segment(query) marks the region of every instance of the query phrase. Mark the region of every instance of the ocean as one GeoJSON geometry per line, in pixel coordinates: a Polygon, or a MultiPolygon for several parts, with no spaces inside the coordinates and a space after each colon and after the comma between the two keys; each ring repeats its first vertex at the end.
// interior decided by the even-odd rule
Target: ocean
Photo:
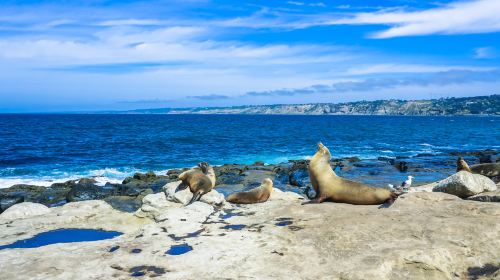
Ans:
{"type": "MultiPolygon", "coordinates": [[[[425,167],[439,172],[427,172],[427,181],[439,179],[454,168],[455,152],[473,151],[500,148],[500,118],[485,116],[429,117],[387,116],[319,116],[243,115],[140,115],[64,114],[2,114],[0,118],[0,189],[21,183],[47,186],[53,183],[84,177],[95,177],[100,183],[120,181],[136,172],[154,171],[161,174],[172,168],[189,167],[200,161],[207,161],[214,165],[229,163],[249,164],[259,160],[268,163],[286,162],[291,159],[305,159],[314,154],[317,142],[321,141],[330,148],[333,158],[354,157],[375,162],[379,157],[400,158],[417,162],[425,167]]],[[[348,173],[348,177],[363,176],[363,181],[386,182],[402,179],[396,170],[392,179],[392,174],[372,172],[366,174],[348,173]]]]}

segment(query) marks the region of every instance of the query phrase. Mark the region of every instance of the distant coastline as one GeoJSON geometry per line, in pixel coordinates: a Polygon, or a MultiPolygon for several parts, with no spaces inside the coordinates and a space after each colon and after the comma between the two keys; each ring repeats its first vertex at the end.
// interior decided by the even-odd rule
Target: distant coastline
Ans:
{"type": "Polygon", "coordinates": [[[255,115],[368,115],[391,116],[442,116],[473,115],[500,116],[500,95],[496,94],[494,95],[456,98],[447,98],[423,100],[397,100],[393,99],[389,100],[363,101],[340,103],[293,104],[259,105],[251,105],[224,107],[203,107],[181,108],[164,108],[142,109],[123,111],[114,111],[92,112],[96,113],[119,114],[232,114],[255,115]]]}

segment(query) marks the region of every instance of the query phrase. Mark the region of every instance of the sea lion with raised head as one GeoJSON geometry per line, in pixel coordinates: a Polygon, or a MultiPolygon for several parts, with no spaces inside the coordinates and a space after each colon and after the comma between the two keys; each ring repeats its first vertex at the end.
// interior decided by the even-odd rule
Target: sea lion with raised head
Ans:
{"type": "Polygon", "coordinates": [[[188,205],[198,200],[205,194],[209,192],[213,189],[214,184],[213,184],[211,179],[203,170],[207,171],[206,167],[203,163],[199,163],[199,168],[193,168],[182,173],[177,177],[182,181],[176,189],[175,192],[186,189],[188,186],[193,195],[192,199],[188,202],[187,206],[188,205]]]}
{"type": "Polygon", "coordinates": [[[386,189],[373,187],[337,176],[330,165],[331,154],[328,148],[318,142],[317,151],[310,161],[308,168],[311,183],[316,193],[316,197],[312,199],[309,203],[320,203],[324,201],[328,201],[361,205],[369,205],[382,204],[386,202],[392,202],[397,198],[397,194],[386,189]]]}
{"type": "Polygon", "coordinates": [[[466,161],[465,161],[463,157],[459,157],[457,160],[457,167],[456,171],[458,172],[462,171],[466,171],[472,173],[472,172],[469,166],[466,161]]]}
{"type": "Polygon", "coordinates": [[[245,192],[240,192],[234,193],[228,196],[226,200],[231,203],[242,204],[260,203],[268,200],[273,189],[273,183],[271,179],[267,178],[262,181],[260,186],[245,192]]]}
{"type": "Polygon", "coordinates": [[[214,169],[211,165],[206,162],[200,162],[198,165],[198,166],[203,173],[208,176],[212,183],[212,188],[214,188],[216,183],[216,177],[214,169]]]}

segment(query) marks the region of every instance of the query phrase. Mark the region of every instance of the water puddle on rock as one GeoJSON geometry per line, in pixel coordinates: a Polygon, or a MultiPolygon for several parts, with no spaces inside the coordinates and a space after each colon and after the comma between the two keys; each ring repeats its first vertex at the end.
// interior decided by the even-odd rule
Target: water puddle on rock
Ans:
{"type": "Polygon", "coordinates": [[[243,224],[235,224],[233,225],[227,225],[222,228],[224,229],[240,230],[241,230],[247,226],[243,224]]]}
{"type": "Polygon", "coordinates": [[[289,226],[289,225],[293,224],[293,219],[291,218],[277,218],[276,220],[278,221],[275,225],[280,227],[289,226]]]}
{"type": "Polygon", "coordinates": [[[291,221],[280,221],[282,222],[278,222],[274,225],[282,227],[287,226],[293,224],[293,222],[291,221]]]}
{"type": "Polygon", "coordinates": [[[179,255],[184,254],[194,249],[186,243],[183,244],[177,245],[172,245],[168,251],[166,251],[166,254],[173,255],[179,255]]]}
{"type": "Polygon", "coordinates": [[[40,233],[30,238],[22,240],[19,240],[11,244],[0,246],[0,250],[6,249],[27,248],[35,248],[53,244],[63,243],[84,242],[95,241],[109,239],[116,237],[123,234],[121,232],[113,231],[109,231],[90,229],[59,229],[40,233]]]}

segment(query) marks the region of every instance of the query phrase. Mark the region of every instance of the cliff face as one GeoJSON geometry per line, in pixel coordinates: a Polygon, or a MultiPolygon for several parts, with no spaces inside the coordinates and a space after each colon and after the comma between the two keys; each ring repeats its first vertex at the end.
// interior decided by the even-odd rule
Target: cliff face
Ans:
{"type": "Polygon", "coordinates": [[[176,109],[146,109],[130,111],[129,113],[154,113],[181,114],[285,114],[322,115],[415,115],[428,116],[451,115],[500,115],[500,95],[492,95],[490,96],[483,96],[459,98],[447,98],[427,100],[390,100],[364,101],[344,103],[297,104],[295,105],[267,105],[247,106],[225,107],[207,107],[176,109]]]}

